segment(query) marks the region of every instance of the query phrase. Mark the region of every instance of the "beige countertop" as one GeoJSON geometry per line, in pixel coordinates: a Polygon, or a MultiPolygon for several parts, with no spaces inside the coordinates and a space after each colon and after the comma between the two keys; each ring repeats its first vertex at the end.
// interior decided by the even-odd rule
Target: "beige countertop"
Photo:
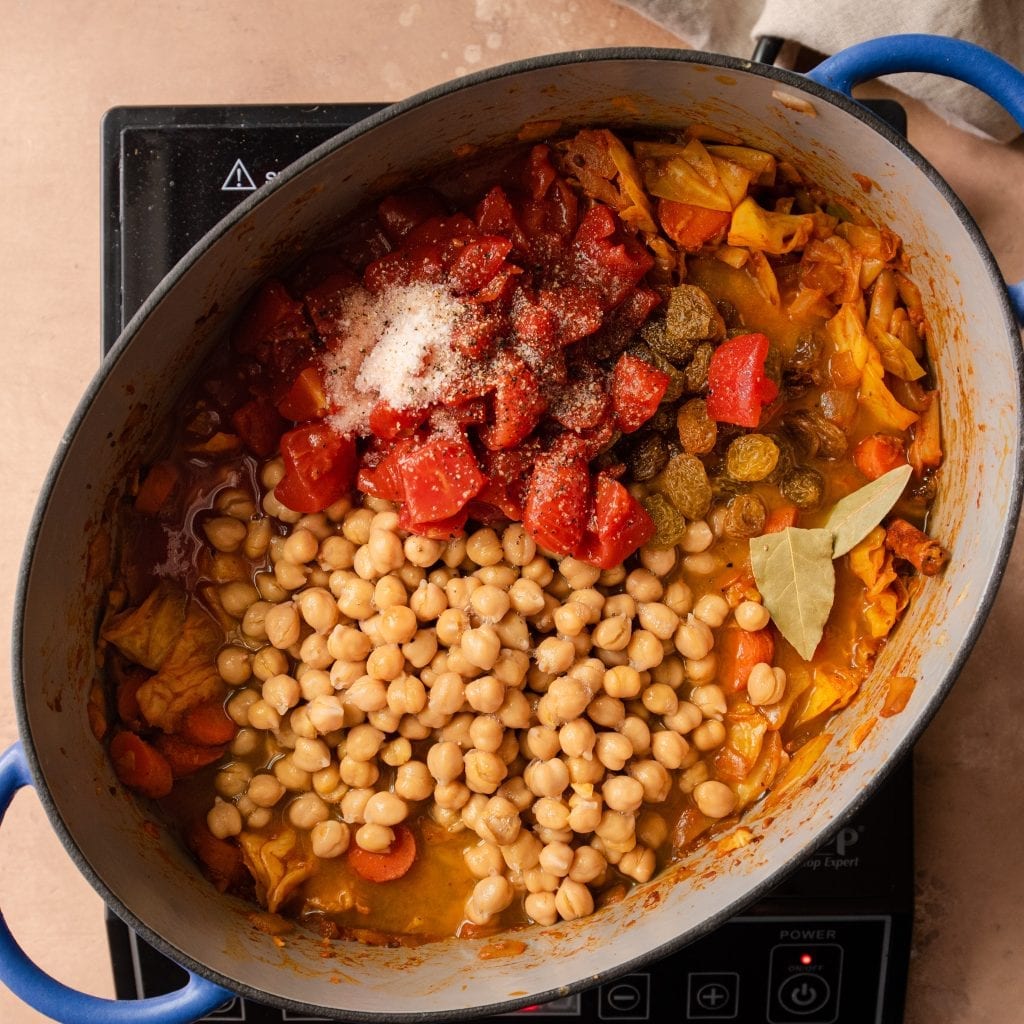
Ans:
{"type": "MultiPolygon", "coordinates": [[[[342,0],[186,1],[157,5],[114,0],[1,0],[4,45],[0,49],[0,134],[6,142],[0,167],[2,338],[9,371],[0,394],[0,470],[8,525],[0,534],[0,645],[9,648],[13,593],[28,522],[52,453],[81,393],[99,362],[100,242],[99,119],[113,105],[395,100],[468,71],[540,53],[617,44],[674,45],[673,37],[610,0],[342,0]]],[[[1024,873],[1017,868],[1024,839],[1020,766],[1024,761],[1024,733],[1016,719],[1016,688],[1024,654],[1020,614],[1024,552],[1018,543],[1001,596],[956,689],[918,746],[916,811],[918,907],[907,1017],[912,1024],[999,1024],[1024,1019],[1024,873]]],[[[113,994],[100,899],[80,876],[52,832],[33,794],[17,796],[0,838],[0,906],[30,955],[62,981],[96,994],[113,994]]],[[[1024,146],[1000,147],[966,135],[910,103],[911,140],[939,168],[976,216],[1008,277],[1024,277],[1024,146]]],[[[0,1020],[13,1024],[44,1019],[0,990],[0,1020]]],[[[16,738],[11,696],[0,690],[0,748],[16,738]]]]}

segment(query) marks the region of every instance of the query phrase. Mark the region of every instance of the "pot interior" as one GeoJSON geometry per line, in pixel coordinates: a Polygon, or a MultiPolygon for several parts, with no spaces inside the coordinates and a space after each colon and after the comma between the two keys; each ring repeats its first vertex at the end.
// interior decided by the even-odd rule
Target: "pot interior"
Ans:
{"type": "Polygon", "coordinates": [[[26,736],[47,791],[50,816],[94,884],[148,938],[232,987],[345,1017],[433,1014],[450,1019],[478,1008],[560,994],[629,968],[654,949],[694,938],[753,898],[830,831],[920,730],[955,677],[1000,575],[1017,515],[1020,388],[1018,341],[989,254],[958,208],[917,160],[816,88],[800,92],[799,77],[726,59],[661,50],[544,59],[501,76],[491,72],[405,105],[318,151],[197,248],[141,312],[97,378],[59,454],[42,502],[22,585],[19,682],[26,736]],[[281,948],[245,922],[250,905],[217,894],[170,836],[142,828],[153,814],[121,790],[87,722],[86,705],[95,664],[93,641],[111,548],[106,526],[125,474],[152,442],[154,426],[172,407],[178,385],[192,374],[254,284],[324,234],[353,208],[465,150],[513,143],[531,122],[556,122],[562,132],[586,124],[646,130],[709,121],[794,163],[828,190],[851,199],[903,238],[940,346],[930,354],[943,393],[945,460],[931,528],[954,552],[943,579],[920,593],[860,694],[829,730],[833,737],[810,777],[753,808],[744,819],[757,841],[726,856],[707,846],[621,903],[579,922],[521,932],[522,955],[483,961],[480,940],[453,940],[412,949],[383,949],[336,943],[325,960],[320,941],[294,933],[281,948]],[[850,732],[879,710],[891,675],[912,675],[918,682],[906,711],[878,722],[854,754],[850,732]],[[874,183],[865,192],[853,172],[874,183]]]}

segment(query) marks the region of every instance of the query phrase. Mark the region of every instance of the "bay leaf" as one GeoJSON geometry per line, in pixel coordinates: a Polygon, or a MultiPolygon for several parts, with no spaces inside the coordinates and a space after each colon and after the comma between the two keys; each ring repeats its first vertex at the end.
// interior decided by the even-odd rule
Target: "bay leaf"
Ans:
{"type": "Polygon", "coordinates": [[[839,557],[849,551],[875,527],[879,524],[900,497],[912,472],[909,464],[892,470],[848,495],[836,503],[823,526],[834,535],[833,557],[839,557]]]}
{"type": "Polygon", "coordinates": [[[835,578],[833,563],[833,533],[827,529],[806,529],[791,527],[779,532],[750,539],[751,567],[764,605],[779,630],[804,660],[810,661],[820,640],[834,600],[835,578]]]}

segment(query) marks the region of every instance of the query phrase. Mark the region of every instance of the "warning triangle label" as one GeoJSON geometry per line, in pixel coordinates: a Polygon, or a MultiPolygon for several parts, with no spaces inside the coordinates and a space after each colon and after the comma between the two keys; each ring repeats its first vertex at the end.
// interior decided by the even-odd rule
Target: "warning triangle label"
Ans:
{"type": "Polygon", "coordinates": [[[235,162],[221,187],[221,191],[253,191],[257,187],[240,157],[235,162]]]}

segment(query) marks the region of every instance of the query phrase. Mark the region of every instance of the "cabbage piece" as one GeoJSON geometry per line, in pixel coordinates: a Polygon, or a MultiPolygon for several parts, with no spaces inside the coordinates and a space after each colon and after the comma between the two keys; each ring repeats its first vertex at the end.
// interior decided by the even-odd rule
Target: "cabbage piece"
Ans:
{"type": "Polygon", "coordinates": [[[884,369],[903,380],[915,380],[924,376],[926,372],[909,348],[897,337],[879,326],[875,321],[869,321],[867,328],[868,337],[878,350],[884,369]]]}
{"type": "Polygon", "coordinates": [[[158,671],[139,687],[137,696],[140,710],[147,723],[169,733],[177,730],[182,715],[192,707],[221,695],[224,691],[224,684],[216,668],[216,654],[224,640],[224,633],[213,619],[196,603],[190,603],[179,635],[171,651],[159,666],[158,671]]]}
{"type": "Polygon", "coordinates": [[[837,351],[849,354],[858,374],[862,373],[869,357],[870,343],[854,303],[844,303],[834,317],[826,322],[825,329],[827,336],[837,351]]]}
{"type": "Polygon", "coordinates": [[[117,647],[130,661],[154,671],[159,668],[181,636],[186,617],[187,594],[182,588],[171,582],[161,582],[138,607],[113,616],[101,630],[102,637],[117,647]]]}
{"type": "Polygon", "coordinates": [[[777,255],[785,254],[805,245],[810,238],[814,227],[814,219],[809,215],[797,215],[777,213],[762,209],[752,198],[747,197],[733,211],[727,240],[730,245],[745,246],[751,249],[777,255]]]}
{"type": "Polygon", "coordinates": [[[774,156],[768,152],[744,146],[709,144],[706,148],[711,155],[742,166],[751,171],[757,184],[762,185],[773,185],[775,181],[777,164],[774,156]]]}
{"type": "Polygon", "coordinates": [[[871,344],[867,363],[864,365],[858,397],[861,403],[875,418],[881,426],[895,432],[903,432],[919,419],[917,414],[907,409],[898,402],[889,390],[884,381],[884,367],[877,349],[871,344]]]}
{"type": "Polygon", "coordinates": [[[257,898],[271,912],[275,912],[300,885],[315,872],[316,859],[306,854],[295,831],[290,828],[285,828],[269,837],[260,834],[244,831],[238,836],[245,865],[255,879],[257,898]]]}
{"type": "Polygon", "coordinates": [[[848,556],[850,568],[865,586],[864,602],[862,611],[871,636],[877,639],[887,636],[907,604],[909,596],[904,586],[893,569],[893,554],[885,547],[885,528],[878,526],[850,551],[848,556]]]}
{"type": "Polygon", "coordinates": [[[726,187],[721,180],[716,162],[698,140],[694,139],[685,145],[640,142],[635,144],[634,150],[647,192],[658,197],[727,213],[733,210],[734,204],[726,187]]]}

